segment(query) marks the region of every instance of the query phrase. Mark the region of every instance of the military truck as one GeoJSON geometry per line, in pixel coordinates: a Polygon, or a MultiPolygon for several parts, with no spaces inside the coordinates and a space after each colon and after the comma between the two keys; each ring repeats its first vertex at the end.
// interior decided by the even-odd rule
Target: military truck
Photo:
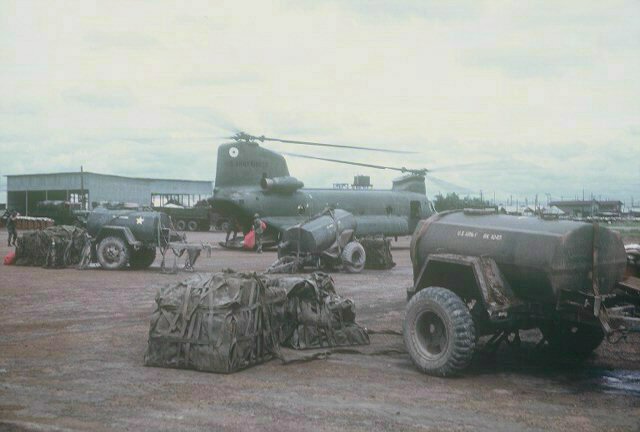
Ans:
{"type": "Polygon", "coordinates": [[[179,231],[209,231],[211,223],[211,211],[210,207],[193,207],[189,208],[179,207],[155,207],[154,210],[161,211],[169,216],[173,222],[175,227],[179,231]]]}
{"type": "Polygon", "coordinates": [[[519,330],[539,328],[544,339],[540,344],[557,353],[583,359],[614,332],[638,331],[640,322],[640,278],[625,278],[626,254],[618,233],[589,223],[498,215],[490,211],[446,211],[419,223],[412,237],[410,250],[413,267],[413,285],[406,291],[409,300],[403,326],[404,342],[415,365],[425,373],[441,376],[456,374],[468,366],[481,336],[490,336],[486,346],[496,345],[506,340],[519,341],[519,330]]]}
{"type": "Polygon", "coordinates": [[[68,225],[85,226],[87,216],[89,212],[81,209],[81,203],[72,203],[68,201],[56,200],[46,200],[38,202],[30,212],[30,216],[37,217],[45,217],[53,219],[56,225],[68,225]]]}
{"type": "Polygon", "coordinates": [[[91,252],[92,262],[99,262],[102,268],[110,270],[123,269],[128,265],[135,269],[141,269],[149,267],[156,258],[156,247],[164,247],[173,241],[183,240],[182,236],[175,231],[168,215],[162,212],[138,210],[110,210],[103,208],[98,208],[89,214],[87,222],[87,231],[91,238],[91,252]]]}

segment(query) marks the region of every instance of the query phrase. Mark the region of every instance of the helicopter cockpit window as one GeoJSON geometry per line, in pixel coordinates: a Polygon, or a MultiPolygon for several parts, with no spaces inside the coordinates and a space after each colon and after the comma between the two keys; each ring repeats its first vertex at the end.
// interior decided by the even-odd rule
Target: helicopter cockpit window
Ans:
{"type": "Polygon", "coordinates": [[[299,204],[297,207],[297,211],[298,215],[303,215],[305,213],[306,209],[306,208],[303,204],[299,204]]]}

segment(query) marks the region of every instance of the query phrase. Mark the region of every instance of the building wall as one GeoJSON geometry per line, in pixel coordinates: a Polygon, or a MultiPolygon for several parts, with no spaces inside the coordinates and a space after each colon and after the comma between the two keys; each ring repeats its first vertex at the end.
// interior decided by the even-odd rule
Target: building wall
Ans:
{"type": "MultiPolygon", "coordinates": [[[[84,191],[88,195],[87,200],[89,207],[92,202],[109,201],[133,202],[150,206],[152,194],[180,194],[201,196],[203,199],[211,196],[213,190],[211,181],[199,181],[135,178],[84,172],[84,191]]],[[[23,214],[28,214],[29,208],[33,209],[37,202],[47,199],[52,200],[67,200],[80,202],[81,178],[81,173],[54,173],[44,174],[7,176],[7,203],[9,208],[15,208],[23,214]]]]}

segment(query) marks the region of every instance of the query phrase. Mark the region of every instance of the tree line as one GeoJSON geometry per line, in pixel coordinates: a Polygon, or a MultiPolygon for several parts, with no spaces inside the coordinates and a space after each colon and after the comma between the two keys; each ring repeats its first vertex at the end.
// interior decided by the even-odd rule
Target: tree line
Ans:
{"type": "Polygon", "coordinates": [[[447,210],[451,210],[469,208],[479,208],[496,207],[489,202],[490,201],[482,200],[477,197],[469,197],[467,196],[462,198],[455,193],[449,193],[445,196],[439,194],[434,197],[434,205],[437,211],[439,212],[447,210]]]}

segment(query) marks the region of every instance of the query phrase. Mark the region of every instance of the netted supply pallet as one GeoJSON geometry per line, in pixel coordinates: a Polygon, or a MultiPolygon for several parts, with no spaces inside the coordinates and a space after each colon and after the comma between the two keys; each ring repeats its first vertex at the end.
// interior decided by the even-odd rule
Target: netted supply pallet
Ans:
{"type": "Polygon", "coordinates": [[[380,270],[393,268],[396,265],[391,254],[391,238],[364,238],[359,240],[365,250],[366,256],[365,268],[370,269],[378,269],[380,270]]]}
{"type": "Polygon", "coordinates": [[[253,273],[220,272],[213,274],[197,274],[187,280],[159,288],[156,298],[156,308],[151,317],[148,345],[144,360],[145,365],[199,370],[208,372],[231,373],[281,356],[280,345],[301,349],[333,347],[368,344],[369,340],[365,329],[355,324],[355,306],[351,300],[343,299],[335,293],[332,280],[327,274],[315,273],[308,278],[267,276],[253,273]]]}
{"type": "Polygon", "coordinates": [[[50,268],[61,268],[76,265],[81,261],[83,248],[89,241],[86,230],[78,227],[62,225],[25,233],[20,236],[17,241],[16,256],[16,265],[29,266],[38,266],[50,268]]]}
{"type": "Polygon", "coordinates": [[[276,355],[281,337],[282,319],[286,302],[286,290],[271,286],[266,278],[253,274],[241,274],[221,272],[209,275],[198,274],[178,284],[165,286],[159,290],[156,299],[156,309],[152,316],[147,350],[145,356],[145,365],[191,369],[210,372],[229,373],[269,360],[276,355]]]}
{"type": "Polygon", "coordinates": [[[317,272],[304,279],[300,278],[288,278],[294,282],[288,292],[288,301],[285,320],[283,346],[299,349],[304,349],[338,347],[369,344],[369,339],[366,329],[358,325],[355,321],[355,303],[350,299],[341,297],[336,293],[333,279],[324,273],[317,272]]]}

